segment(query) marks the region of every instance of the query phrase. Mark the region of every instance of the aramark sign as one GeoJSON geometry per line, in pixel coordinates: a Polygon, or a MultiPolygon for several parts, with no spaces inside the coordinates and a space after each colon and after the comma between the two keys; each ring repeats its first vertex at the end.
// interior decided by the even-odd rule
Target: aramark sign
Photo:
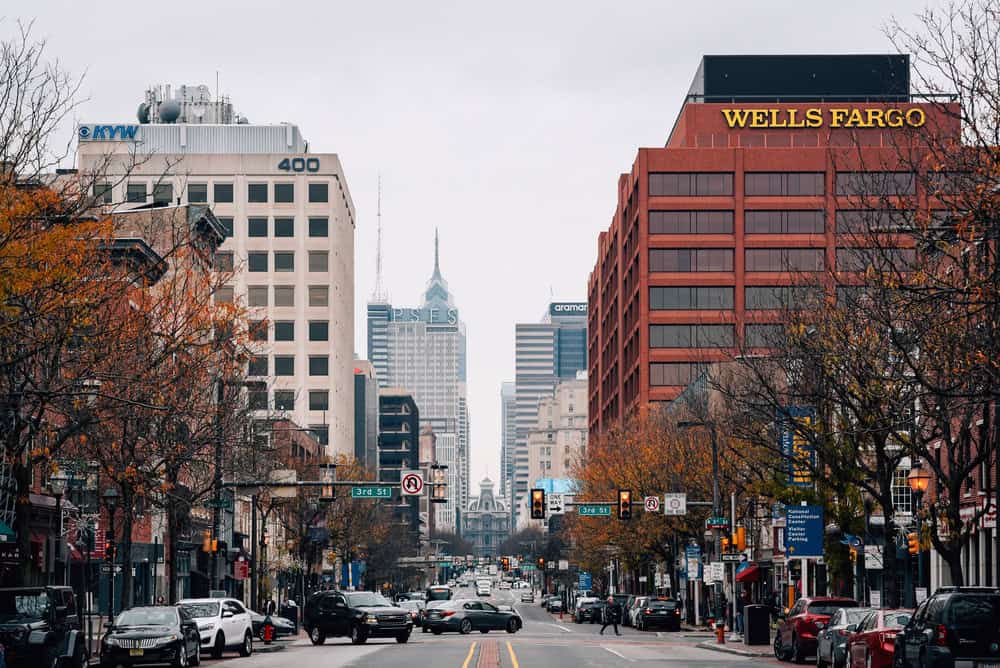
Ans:
{"type": "Polygon", "coordinates": [[[550,304],[550,315],[571,315],[586,314],[588,305],[585,301],[584,303],[554,303],[550,304]]]}
{"type": "Polygon", "coordinates": [[[79,125],[78,134],[79,141],[135,141],[139,127],[139,125],[127,125],[121,124],[113,125],[93,124],[79,125]]]}

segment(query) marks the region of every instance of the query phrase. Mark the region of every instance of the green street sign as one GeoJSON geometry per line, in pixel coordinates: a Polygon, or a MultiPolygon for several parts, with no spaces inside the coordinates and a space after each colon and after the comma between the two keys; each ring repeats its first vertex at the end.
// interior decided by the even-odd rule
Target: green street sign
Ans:
{"type": "Polygon", "coordinates": [[[523,563],[518,567],[523,571],[532,571],[536,570],[536,566],[534,564],[530,563],[523,563]]]}
{"type": "Polygon", "coordinates": [[[724,529],[728,528],[729,524],[728,519],[724,517],[711,517],[706,520],[706,527],[710,529],[724,529]]]}
{"type": "Polygon", "coordinates": [[[231,510],[233,507],[231,499],[226,498],[222,498],[217,501],[213,499],[209,500],[204,503],[207,508],[217,508],[225,510],[231,510]]]}
{"type": "Polygon", "coordinates": [[[374,485],[368,486],[355,486],[351,488],[351,499],[389,499],[392,495],[392,490],[390,486],[374,485]]]}
{"type": "Polygon", "coordinates": [[[600,517],[604,516],[609,517],[611,516],[611,504],[582,504],[577,506],[577,511],[580,516],[596,517],[600,517]]]}

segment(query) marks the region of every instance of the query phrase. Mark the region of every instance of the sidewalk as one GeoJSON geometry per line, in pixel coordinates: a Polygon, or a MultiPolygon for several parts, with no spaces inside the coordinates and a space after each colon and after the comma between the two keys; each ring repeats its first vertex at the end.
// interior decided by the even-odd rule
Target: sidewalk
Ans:
{"type": "Polygon", "coordinates": [[[698,647],[715,651],[747,657],[754,657],[756,658],[772,656],[772,648],[768,645],[762,645],[748,646],[739,641],[723,644],[718,644],[714,639],[704,641],[697,644],[698,647]]]}

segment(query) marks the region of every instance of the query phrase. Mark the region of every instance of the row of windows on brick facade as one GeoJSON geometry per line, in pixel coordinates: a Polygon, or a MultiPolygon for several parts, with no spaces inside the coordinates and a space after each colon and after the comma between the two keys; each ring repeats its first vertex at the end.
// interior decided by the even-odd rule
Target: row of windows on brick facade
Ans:
{"type": "MultiPolygon", "coordinates": [[[[655,248],[649,250],[649,272],[695,273],[708,272],[734,272],[734,250],[712,248],[696,249],[686,248],[664,249],[655,248]]],[[[744,269],[748,272],[820,272],[825,270],[825,248],[753,248],[744,250],[744,269]]],[[[863,271],[870,266],[881,267],[904,268],[914,262],[915,256],[913,249],[896,248],[880,249],[853,247],[841,247],[836,249],[836,266],[839,271],[863,271]]]]}
{"type": "MultiPolygon", "coordinates": [[[[262,273],[268,272],[268,251],[251,251],[247,253],[246,264],[247,272],[262,273]]],[[[274,251],[273,266],[274,272],[295,272],[295,251],[274,251]]],[[[314,273],[328,272],[329,251],[308,251],[308,271],[314,273]]],[[[220,251],[215,254],[214,267],[217,272],[232,272],[235,268],[235,257],[232,251],[220,251]]]]}
{"type": "MultiPolygon", "coordinates": [[[[295,376],[295,355],[273,355],[273,376],[295,376]]],[[[315,356],[311,354],[308,358],[308,376],[329,376],[329,357],[324,355],[315,356]]],[[[268,376],[272,375],[269,365],[269,355],[254,355],[249,362],[248,376],[268,376]]]]}
{"type": "MultiPolygon", "coordinates": [[[[734,174],[730,172],[650,172],[648,183],[649,197],[664,197],[734,196],[734,174]]],[[[825,196],[826,172],[745,172],[744,177],[744,195],[749,197],[762,196],[825,196]]],[[[917,178],[913,172],[866,171],[862,172],[836,172],[835,177],[835,194],[839,196],[872,195],[894,196],[915,194],[917,178]]],[[[928,183],[929,188],[953,191],[963,186],[957,178],[948,179],[943,175],[933,175],[928,183]]]]}
{"type": "MultiPolygon", "coordinates": [[[[649,296],[650,310],[734,310],[734,288],[726,286],[651,286],[649,296]]],[[[823,296],[823,291],[813,286],[746,286],[744,290],[744,308],[748,310],[762,310],[806,308],[817,303],[823,296]]]]}
{"type": "MultiPolygon", "coordinates": [[[[253,410],[277,410],[290,411],[295,410],[296,390],[273,390],[273,405],[268,405],[269,394],[267,389],[249,389],[248,394],[248,409],[253,410]]],[[[324,411],[329,410],[329,390],[308,390],[308,411],[324,411]]],[[[322,433],[323,439],[318,439],[323,446],[328,438],[328,429],[323,425],[322,433]]],[[[311,425],[310,430],[316,431],[316,426],[311,425]]]]}
{"type": "MultiPolygon", "coordinates": [[[[715,348],[731,348],[737,345],[734,324],[673,324],[671,325],[649,325],[650,348],[706,349],[715,348]]],[[[778,346],[784,336],[784,328],[782,324],[768,323],[752,323],[744,326],[744,346],[748,348],[764,348],[778,346]]]]}
{"type": "MultiPolygon", "coordinates": [[[[125,202],[146,203],[151,198],[154,203],[163,204],[174,204],[174,188],[172,183],[156,182],[139,182],[131,181],[126,184],[125,202]]],[[[295,183],[279,183],[270,184],[266,183],[248,183],[246,198],[247,203],[295,203],[295,183]]],[[[234,183],[217,182],[212,184],[212,203],[234,203],[234,183]]],[[[329,199],[329,184],[325,182],[307,183],[308,203],[327,203],[329,199]]],[[[209,187],[208,183],[188,183],[187,188],[187,203],[208,203],[209,187]]],[[[98,202],[113,203],[113,184],[106,182],[94,183],[94,195],[98,202]]]]}
{"type": "MultiPolygon", "coordinates": [[[[651,210],[649,214],[649,234],[734,234],[734,210],[651,210]]],[[[823,234],[826,230],[826,216],[824,210],[744,210],[744,234],[823,234]]],[[[846,209],[837,211],[835,215],[835,231],[839,234],[858,234],[873,230],[889,230],[914,224],[914,212],[905,210],[871,209],[846,209]]],[[[950,215],[946,212],[935,212],[934,217],[942,221],[950,215]]]]}
{"type": "MultiPolygon", "coordinates": [[[[268,286],[251,285],[247,287],[246,305],[252,307],[265,307],[269,306],[284,307],[295,307],[295,286],[273,285],[273,303],[269,303],[269,294],[270,290],[268,286]]],[[[329,285],[309,285],[307,289],[307,305],[311,307],[327,307],[329,303],[329,285]]],[[[235,299],[235,292],[233,286],[219,286],[214,295],[216,303],[233,303],[235,299]]]]}

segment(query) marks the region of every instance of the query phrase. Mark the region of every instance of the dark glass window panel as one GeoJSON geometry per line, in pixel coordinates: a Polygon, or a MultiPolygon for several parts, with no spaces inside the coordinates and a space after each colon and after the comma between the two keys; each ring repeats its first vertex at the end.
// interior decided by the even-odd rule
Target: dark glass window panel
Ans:
{"type": "Polygon", "coordinates": [[[324,307],[329,305],[329,286],[323,285],[318,286],[308,286],[308,305],[312,307],[324,307]]]}
{"type": "Polygon", "coordinates": [[[649,196],[733,196],[733,175],[729,173],[649,173],[649,196]]]}
{"type": "Polygon", "coordinates": [[[329,430],[328,425],[309,425],[309,428],[312,435],[320,445],[328,445],[329,441],[329,430]]]}
{"type": "Polygon", "coordinates": [[[689,286],[673,287],[663,287],[655,286],[650,288],[650,309],[655,310],[693,310],[698,309],[721,310],[732,310],[734,303],[734,289],[730,287],[693,287],[689,286]]]}
{"type": "Polygon", "coordinates": [[[784,337],[784,330],[782,325],[778,324],[747,324],[744,331],[745,337],[745,346],[750,348],[773,347],[779,346],[784,337]]]}
{"type": "Polygon", "coordinates": [[[650,234],[731,234],[733,230],[733,211],[649,211],[649,228],[650,234]]]}
{"type": "Polygon", "coordinates": [[[295,290],[294,286],[274,286],[274,305],[281,307],[290,307],[294,306],[294,296],[295,290]]]}
{"type": "Polygon", "coordinates": [[[274,237],[279,238],[290,238],[294,237],[294,218],[284,217],[276,217],[274,220],[274,237]]]}
{"type": "Polygon", "coordinates": [[[111,183],[105,182],[94,183],[94,196],[98,203],[113,203],[113,187],[111,183]]]}
{"type": "Polygon", "coordinates": [[[650,254],[650,271],[657,272],[731,272],[733,268],[733,249],[651,249],[650,254]]]}
{"type": "Polygon", "coordinates": [[[276,355],[274,358],[274,376],[293,376],[295,372],[294,367],[294,356],[280,356],[276,355]]]}
{"type": "Polygon", "coordinates": [[[915,261],[915,250],[902,248],[842,248],[836,250],[837,271],[843,271],[864,272],[870,267],[885,271],[906,271],[911,269],[915,261]]]}
{"type": "Polygon", "coordinates": [[[746,210],[744,216],[744,229],[747,234],[816,234],[825,232],[825,216],[823,210],[746,210]]]}
{"type": "Polygon", "coordinates": [[[909,172],[837,172],[836,177],[836,194],[842,196],[871,195],[883,195],[887,196],[900,195],[912,195],[915,191],[915,179],[913,174],[909,172]]]}
{"type": "Polygon", "coordinates": [[[232,252],[216,252],[214,256],[214,270],[218,272],[231,272],[234,268],[234,257],[232,252]]]}
{"type": "Polygon", "coordinates": [[[820,196],[824,194],[825,190],[824,184],[825,176],[823,172],[808,172],[804,173],[786,172],[747,172],[745,176],[745,196],[820,196]]]}
{"type": "Polygon", "coordinates": [[[750,310],[798,309],[807,308],[817,305],[824,294],[820,289],[813,286],[751,286],[745,288],[745,309],[750,310]]]}
{"type": "Polygon", "coordinates": [[[208,184],[188,184],[187,190],[188,203],[208,203],[208,184]]]}
{"type": "Polygon", "coordinates": [[[309,410],[317,411],[328,410],[329,408],[329,392],[325,390],[309,390],[309,410]]]}
{"type": "Polygon", "coordinates": [[[309,376],[327,376],[329,373],[329,360],[328,356],[309,356],[309,376]]]}
{"type": "Polygon", "coordinates": [[[683,324],[679,325],[650,325],[650,348],[703,348],[732,347],[735,343],[735,331],[733,325],[725,324],[715,325],[683,324]]]}
{"type": "Polygon", "coordinates": [[[702,363],[678,362],[674,363],[650,363],[650,385],[655,386],[686,386],[695,380],[707,369],[707,365],[702,363]]]}
{"type": "Polygon", "coordinates": [[[308,268],[309,272],[328,272],[328,251],[309,251],[308,260],[309,264],[308,268]]]}
{"type": "Polygon", "coordinates": [[[224,235],[227,239],[233,237],[234,231],[234,219],[231,217],[219,217],[218,219],[224,231],[224,235]]]}
{"type": "Polygon", "coordinates": [[[263,217],[250,217],[248,220],[248,237],[267,237],[268,231],[268,219],[263,217]]]}
{"type": "Polygon", "coordinates": [[[221,286],[216,289],[215,296],[215,303],[234,303],[234,288],[231,286],[221,286]]]}
{"type": "Polygon", "coordinates": [[[252,307],[264,307],[268,305],[268,290],[267,286],[248,286],[248,305],[252,307]]]}
{"type": "Polygon", "coordinates": [[[248,185],[248,203],[268,203],[268,185],[265,183],[252,183],[248,185]]]}
{"type": "Polygon", "coordinates": [[[268,410],[268,394],[266,390],[258,389],[252,389],[248,391],[248,408],[251,410],[268,410]]]}
{"type": "Polygon", "coordinates": [[[268,355],[256,355],[251,358],[249,365],[248,375],[253,376],[269,376],[268,365],[268,355]]]}
{"type": "Polygon", "coordinates": [[[824,249],[796,248],[780,248],[776,249],[745,249],[745,270],[749,272],[816,272],[824,270],[824,249]]]}
{"type": "Polygon", "coordinates": [[[323,203],[328,202],[329,196],[329,187],[327,183],[310,183],[308,186],[308,199],[310,203],[323,203]]]}
{"type": "Polygon", "coordinates": [[[295,325],[294,321],[278,321],[274,323],[275,341],[294,341],[295,337],[295,325]]]}
{"type": "Polygon", "coordinates": [[[295,407],[295,390],[274,390],[274,406],[275,410],[289,411],[293,411],[295,407]]]}
{"type": "Polygon", "coordinates": [[[290,203],[294,202],[294,183],[274,183],[274,203],[290,203]]]}
{"type": "Polygon", "coordinates": [[[309,341],[327,341],[329,336],[329,323],[326,321],[309,321],[309,341]]]}
{"type": "Polygon", "coordinates": [[[230,203],[234,201],[234,189],[232,183],[215,183],[213,186],[213,201],[216,203],[230,203]]]}
{"type": "Polygon", "coordinates": [[[328,237],[328,219],[324,217],[311,217],[309,220],[309,237],[328,237]]]}
{"type": "Polygon", "coordinates": [[[169,205],[173,203],[173,188],[171,183],[160,183],[154,185],[153,196],[153,202],[157,204],[169,205]]]}
{"type": "Polygon", "coordinates": [[[268,272],[268,256],[267,252],[248,252],[248,272],[268,272]]]}
{"type": "Polygon", "coordinates": [[[908,227],[913,221],[913,211],[882,209],[846,209],[836,211],[836,232],[840,234],[861,234],[871,231],[891,231],[903,227],[908,227]]]}
{"type": "Polygon", "coordinates": [[[147,198],[147,185],[144,183],[128,183],[126,190],[126,201],[130,203],[145,203],[147,198]]]}
{"type": "Polygon", "coordinates": [[[274,268],[275,272],[294,272],[294,252],[274,252],[274,268]]]}
{"type": "Polygon", "coordinates": [[[256,342],[266,342],[268,339],[268,329],[267,324],[263,321],[256,320],[248,322],[248,328],[250,340],[256,342]]]}

